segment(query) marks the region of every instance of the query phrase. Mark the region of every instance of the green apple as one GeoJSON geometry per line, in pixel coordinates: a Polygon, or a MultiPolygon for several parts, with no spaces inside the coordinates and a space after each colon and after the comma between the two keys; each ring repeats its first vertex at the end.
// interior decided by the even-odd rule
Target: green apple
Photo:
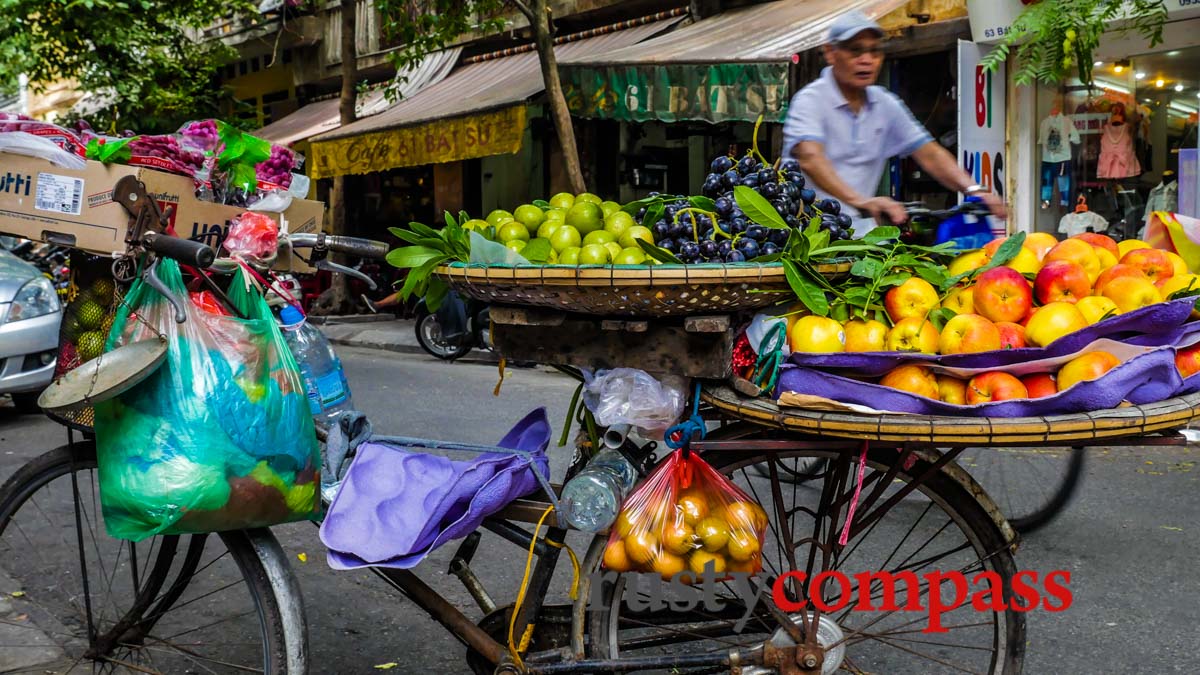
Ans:
{"type": "Polygon", "coordinates": [[[606,200],[600,205],[606,218],[614,213],[621,211],[621,205],[613,201],[606,200]]]}
{"type": "Polygon", "coordinates": [[[592,203],[598,205],[602,205],[603,201],[600,197],[594,194],[585,192],[575,196],[575,203],[584,202],[592,203]]]}
{"type": "Polygon", "coordinates": [[[603,213],[598,205],[590,202],[578,202],[568,211],[565,223],[574,227],[581,233],[585,235],[590,232],[602,229],[604,224],[603,213]]]}
{"type": "Polygon", "coordinates": [[[641,248],[635,241],[640,239],[652,244],[654,243],[652,232],[646,227],[638,225],[634,225],[626,230],[619,239],[622,248],[641,248]]]}
{"type": "Polygon", "coordinates": [[[551,207],[565,210],[570,209],[574,204],[576,200],[574,195],[565,192],[561,193],[558,193],[551,197],[548,201],[551,207]]]}
{"type": "Polygon", "coordinates": [[[578,257],[579,264],[584,265],[592,264],[597,266],[609,263],[610,254],[609,250],[606,246],[597,244],[593,244],[582,247],[578,257]]]}
{"type": "Polygon", "coordinates": [[[618,211],[605,218],[604,229],[612,234],[619,239],[629,228],[634,227],[636,223],[632,216],[622,211],[618,211]]]}
{"type": "Polygon", "coordinates": [[[536,231],[537,229],[545,219],[543,210],[538,207],[531,204],[525,204],[518,207],[513,213],[514,219],[524,225],[531,231],[536,231]]]}
{"type": "Polygon", "coordinates": [[[544,212],[545,221],[551,221],[564,222],[567,212],[565,209],[553,208],[544,212]]]}
{"type": "Polygon", "coordinates": [[[512,240],[505,242],[505,246],[510,249],[516,252],[520,252],[524,249],[528,242],[524,240],[512,240]]]}
{"type": "Polygon", "coordinates": [[[610,260],[620,253],[624,248],[615,242],[608,242],[603,245],[609,250],[609,256],[610,260]]]}
{"type": "Polygon", "coordinates": [[[506,244],[511,241],[518,240],[527,242],[530,238],[530,232],[525,226],[518,222],[514,221],[508,221],[501,224],[498,230],[497,235],[499,241],[506,244]]]}
{"type": "Polygon", "coordinates": [[[562,251],[558,256],[558,264],[569,265],[578,265],[581,248],[572,246],[562,251]]]}
{"type": "Polygon", "coordinates": [[[586,234],[583,239],[583,245],[594,244],[601,244],[601,245],[617,241],[617,237],[611,233],[603,230],[596,230],[586,234]]]}
{"type": "Polygon", "coordinates": [[[551,242],[552,249],[560,254],[567,249],[573,247],[577,248],[581,246],[582,242],[581,236],[578,230],[568,225],[562,225],[555,229],[549,238],[551,242]]]}
{"type": "Polygon", "coordinates": [[[480,231],[481,235],[490,225],[486,220],[478,219],[471,219],[462,224],[463,229],[480,231]]]}
{"type": "Polygon", "coordinates": [[[514,220],[513,214],[505,210],[497,209],[489,213],[486,219],[488,223],[498,228],[501,224],[514,220]]]}
{"type": "Polygon", "coordinates": [[[639,248],[624,248],[613,260],[613,264],[622,265],[641,265],[645,263],[647,258],[644,252],[639,248]]]}

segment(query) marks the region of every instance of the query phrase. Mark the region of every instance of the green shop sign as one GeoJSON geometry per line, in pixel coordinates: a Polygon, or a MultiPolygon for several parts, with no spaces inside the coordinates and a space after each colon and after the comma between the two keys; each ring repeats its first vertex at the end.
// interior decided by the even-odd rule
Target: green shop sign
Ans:
{"type": "Polygon", "coordinates": [[[654,120],[668,122],[695,120],[712,122],[735,121],[756,121],[761,114],[766,121],[781,122],[785,120],[788,101],[788,65],[776,63],[749,64],[563,67],[562,72],[564,92],[571,114],[585,118],[640,122],[654,120]]]}

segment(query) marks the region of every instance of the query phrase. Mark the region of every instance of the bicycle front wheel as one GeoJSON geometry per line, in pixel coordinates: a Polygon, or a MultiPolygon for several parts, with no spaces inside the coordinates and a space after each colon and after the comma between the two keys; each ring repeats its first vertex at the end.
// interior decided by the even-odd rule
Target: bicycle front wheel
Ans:
{"type": "MultiPolygon", "coordinates": [[[[844,547],[837,544],[857,484],[858,453],[780,447],[774,451],[726,449],[705,452],[703,457],[763,506],[770,518],[761,558],[767,593],[777,589],[776,578],[788,601],[808,600],[807,609],[787,612],[798,627],[816,632],[821,667],[812,672],[961,673],[1012,675],[1021,672],[1025,637],[1024,615],[1012,608],[975,610],[970,598],[938,617],[945,632],[925,633],[931,614],[908,607],[913,590],[926,609],[931,596],[949,594],[949,583],[931,589],[931,575],[962,573],[968,583],[984,572],[1010,607],[1016,570],[1008,542],[997,525],[971,493],[941,470],[925,477],[932,465],[913,454],[901,465],[896,449],[876,448],[868,453],[859,508],[852,523],[861,523],[844,547]],[[878,573],[890,573],[898,592],[888,593],[878,573]],[[823,572],[839,578],[814,584],[823,572]],[[914,482],[915,489],[902,496],[898,491],[914,482]],[[899,580],[911,573],[917,585],[899,580]],[[828,611],[817,611],[817,598],[828,611]],[[900,605],[886,608],[889,599],[900,605]]],[[[770,596],[751,608],[736,583],[717,583],[717,601],[688,608],[684,603],[654,607],[654,592],[622,575],[601,585],[601,604],[589,607],[589,628],[594,657],[610,659],[726,653],[735,648],[770,661],[768,645],[794,645],[780,626],[780,621],[762,608],[770,596]]],[[[771,433],[739,425],[718,432],[727,439],[771,433]]],[[[741,673],[760,675],[779,672],[774,666],[741,664],[741,673]]],[[[725,672],[709,666],[675,673],[725,672]]]]}
{"type": "Polygon", "coordinates": [[[80,443],[55,449],[23,465],[0,489],[0,566],[21,589],[14,602],[23,614],[18,626],[29,629],[29,635],[47,635],[53,645],[49,663],[47,645],[0,645],[4,650],[29,650],[31,668],[61,672],[198,673],[306,673],[306,632],[302,601],[279,544],[268,530],[229,531],[215,535],[160,536],[137,543],[107,537],[100,508],[94,444],[80,443]]]}

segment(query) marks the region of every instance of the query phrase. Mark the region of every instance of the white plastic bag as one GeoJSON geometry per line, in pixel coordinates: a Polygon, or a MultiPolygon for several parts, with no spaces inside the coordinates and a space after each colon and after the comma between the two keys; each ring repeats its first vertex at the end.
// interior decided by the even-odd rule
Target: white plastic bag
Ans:
{"type": "Polygon", "coordinates": [[[671,375],[665,376],[662,381],[639,369],[618,368],[600,372],[585,383],[583,393],[584,403],[593,414],[597,423],[605,427],[624,424],[635,426],[647,437],[661,437],[664,431],[677,421],[683,413],[687,402],[687,384],[683,377],[671,375]]]}
{"type": "Polygon", "coordinates": [[[52,140],[21,131],[0,133],[0,152],[8,152],[46,160],[58,166],[69,169],[81,170],[87,167],[86,159],[74,153],[65,150],[52,140]]]}
{"type": "Polygon", "coordinates": [[[502,244],[491,241],[474,231],[470,231],[470,264],[479,264],[530,265],[530,261],[511,249],[502,244]]]}

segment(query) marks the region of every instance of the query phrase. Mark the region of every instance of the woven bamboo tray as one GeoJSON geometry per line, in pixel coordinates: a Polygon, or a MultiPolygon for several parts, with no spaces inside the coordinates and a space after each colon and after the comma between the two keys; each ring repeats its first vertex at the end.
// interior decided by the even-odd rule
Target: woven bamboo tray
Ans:
{"type": "Polygon", "coordinates": [[[944,446],[992,446],[1067,445],[1077,442],[1135,437],[1184,427],[1200,417],[1200,393],[1190,394],[1147,405],[1129,406],[1085,413],[1039,417],[1004,418],[978,418],[913,415],[870,415],[828,412],[780,407],[766,398],[745,398],[726,386],[711,386],[704,389],[701,397],[713,407],[734,417],[765,426],[806,434],[889,442],[913,442],[944,446]]]}
{"type": "MultiPolygon", "coordinates": [[[[763,263],[632,266],[508,266],[455,264],[437,268],[436,274],[445,280],[458,292],[487,303],[548,307],[576,313],[649,317],[681,316],[703,313],[723,313],[769,306],[790,297],[790,289],[781,263],[763,263]]],[[[818,272],[830,279],[845,275],[850,269],[849,261],[818,266],[818,272]]]]}

